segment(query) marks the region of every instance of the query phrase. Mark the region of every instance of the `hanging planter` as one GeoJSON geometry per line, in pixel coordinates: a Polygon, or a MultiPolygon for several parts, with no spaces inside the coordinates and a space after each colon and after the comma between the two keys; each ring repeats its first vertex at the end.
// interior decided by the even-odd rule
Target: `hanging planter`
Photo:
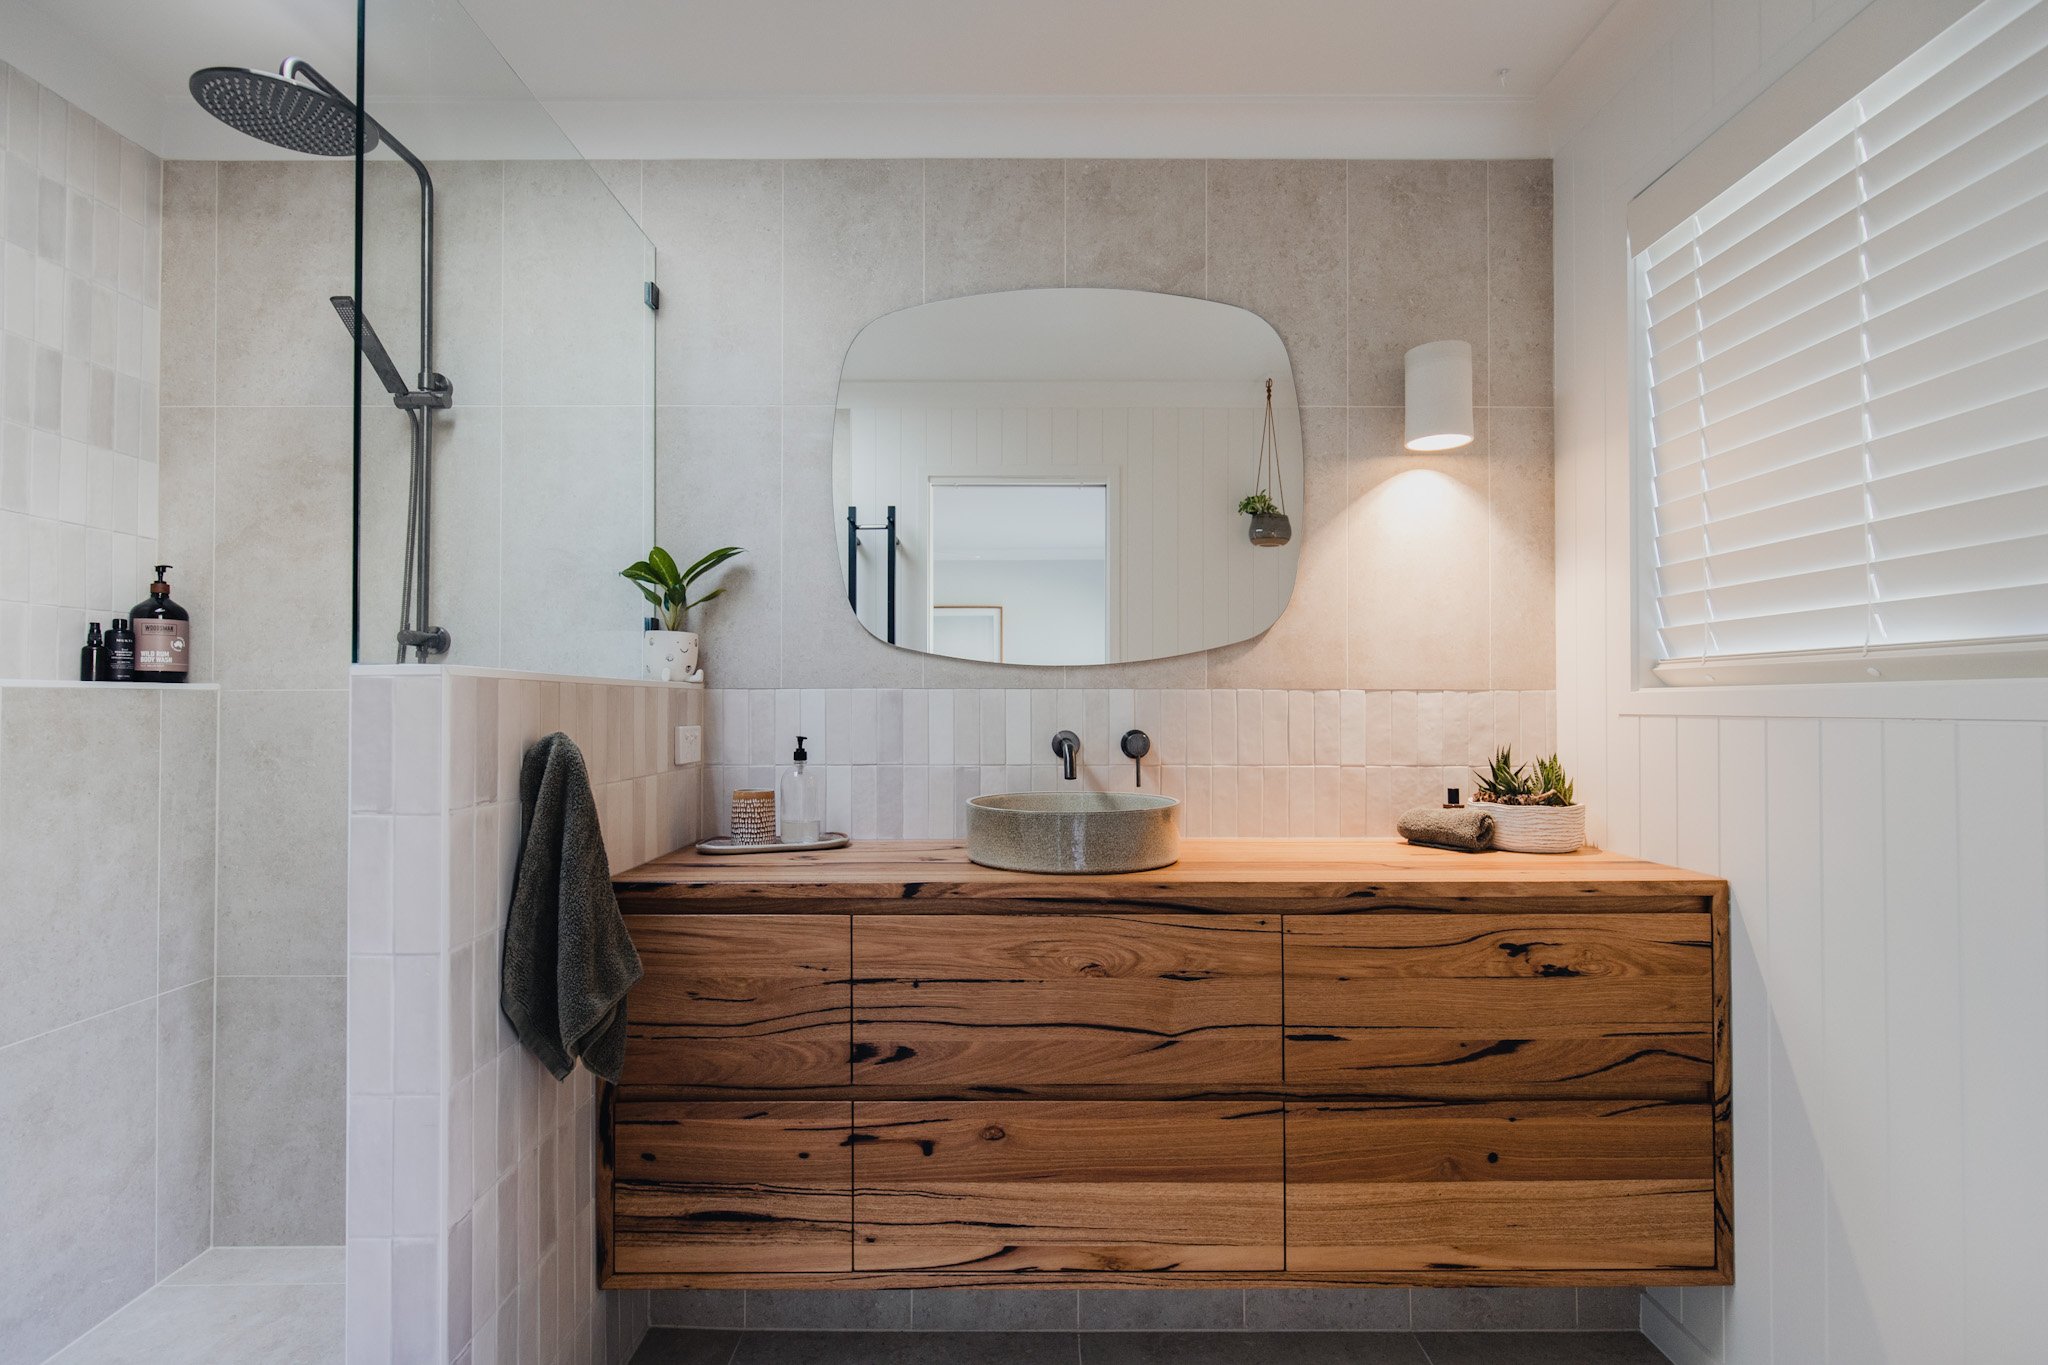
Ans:
{"type": "Polygon", "coordinates": [[[1273,411],[1273,382],[1269,377],[1266,381],[1266,399],[1264,421],[1255,480],[1255,491],[1241,500],[1238,506],[1239,514],[1250,516],[1249,539],[1254,547],[1271,548],[1287,545],[1292,539],[1291,521],[1285,510],[1284,491],[1273,411]],[[1268,492],[1269,478],[1271,487],[1277,498],[1268,492]]]}

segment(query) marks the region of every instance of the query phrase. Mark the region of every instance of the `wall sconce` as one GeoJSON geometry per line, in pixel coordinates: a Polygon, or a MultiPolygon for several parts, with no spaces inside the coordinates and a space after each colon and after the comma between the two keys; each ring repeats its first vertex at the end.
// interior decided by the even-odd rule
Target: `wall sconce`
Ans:
{"type": "Polygon", "coordinates": [[[1440,341],[1417,346],[1405,352],[1405,448],[1418,452],[1441,452],[1469,445],[1474,437],[1472,390],[1472,346],[1466,341],[1440,341]]]}

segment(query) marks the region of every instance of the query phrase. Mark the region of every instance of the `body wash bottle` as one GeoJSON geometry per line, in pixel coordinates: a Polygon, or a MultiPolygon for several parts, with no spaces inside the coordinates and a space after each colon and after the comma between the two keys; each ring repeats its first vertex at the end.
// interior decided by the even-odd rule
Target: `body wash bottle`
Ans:
{"type": "Polygon", "coordinates": [[[806,737],[798,736],[792,767],[781,777],[776,807],[779,814],[779,838],[783,844],[805,844],[819,841],[822,831],[822,794],[817,777],[807,771],[808,754],[804,746],[806,737]]]}
{"type": "Polygon", "coordinates": [[[170,598],[166,574],[171,565],[156,565],[156,579],[150,586],[151,596],[133,609],[131,616],[135,642],[135,675],[140,682],[184,683],[188,678],[190,641],[189,614],[170,598]]]}

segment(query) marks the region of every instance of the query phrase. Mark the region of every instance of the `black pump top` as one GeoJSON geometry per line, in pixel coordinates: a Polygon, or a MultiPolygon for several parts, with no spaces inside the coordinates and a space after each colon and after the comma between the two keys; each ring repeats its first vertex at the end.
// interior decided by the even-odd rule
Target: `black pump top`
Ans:
{"type": "Polygon", "coordinates": [[[91,622],[88,629],[87,648],[94,648],[101,647],[103,643],[102,630],[99,622],[91,622]]]}
{"type": "Polygon", "coordinates": [[[169,587],[166,577],[168,570],[174,566],[165,564],[155,566],[155,579],[150,586],[152,596],[169,596],[169,587]]]}
{"type": "Polygon", "coordinates": [[[800,763],[808,761],[808,756],[805,746],[806,737],[799,735],[797,739],[797,746],[793,754],[793,760],[800,763]]]}

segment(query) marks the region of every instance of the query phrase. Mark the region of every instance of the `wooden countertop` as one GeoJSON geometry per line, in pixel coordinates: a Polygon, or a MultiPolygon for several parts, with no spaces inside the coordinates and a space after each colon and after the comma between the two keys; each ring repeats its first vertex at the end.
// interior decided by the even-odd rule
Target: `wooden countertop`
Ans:
{"type": "Polygon", "coordinates": [[[899,913],[944,907],[917,903],[970,900],[987,910],[1098,904],[1103,908],[1214,908],[1296,910],[1369,908],[1374,902],[1453,904],[1464,898],[1583,903],[1585,909],[1677,908],[1650,903],[1725,895],[1721,879],[1594,849],[1567,855],[1453,852],[1387,839],[1183,839],[1179,863],[1150,872],[1070,876],[1012,872],[973,865],[959,841],[860,841],[841,849],[795,854],[705,855],[683,848],[613,878],[622,906],[630,913],[682,912],[749,902],[809,904],[800,907],[899,913]]]}

